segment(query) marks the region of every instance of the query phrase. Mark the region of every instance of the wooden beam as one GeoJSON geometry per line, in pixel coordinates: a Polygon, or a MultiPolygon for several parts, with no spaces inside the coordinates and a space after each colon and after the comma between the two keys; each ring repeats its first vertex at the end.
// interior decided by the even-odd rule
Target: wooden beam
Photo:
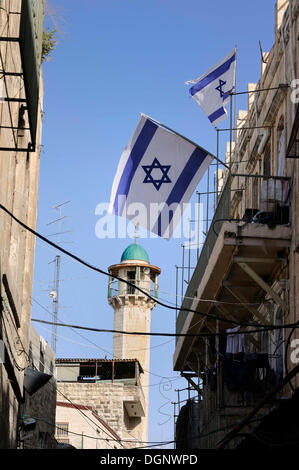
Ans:
{"type": "Polygon", "coordinates": [[[258,258],[248,257],[242,257],[236,256],[233,258],[234,262],[238,263],[242,262],[247,263],[267,263],[282,262],[286,262],[286,259],[284,258],[272,257],[263,258],[265,257],[258,258]]]}
{"type": "Polygon", "coordinates": [[[268,293],[270,297],[274,300],[280,305],[284,312],[288,311],[287,305],[286,304],[282,299],[265,281],[250,267],[245,263],[238,263],[238,264],[260,287],[268,293]]]}
{"type": "Polygon", "coordinates": [[[202,380],[204,378],[205,374],[203,373],[195,374],[197,373],[190,373],[182,372],[182,374],[184,374],[191,378],[195,378],[199,377],[202,380]]]}
{"type": "MultiPolygon", "coordinates": [[[[216,326],[214,326],[207,321],[206,320],[205,325],[209,330],[212,333],[216,333],[216,326]]],[[[208,320],[211,321],[213,320],[208,320]]],[[[215,321],[214,319],[213,321],[215,321]]]]}
{"type": "Polygon", "coordinates": [[[185,378],[192,387],[202,396],[203,392],[202,394],[202,389],[199,388],[197,384],[195,384],[195,383],[192,379],[192,378],[182,372],[181,375],[181,376],[185,378]]]}
{"type": "Polygon", "coordinates": [[[244,281],[238,280],[238,282],[235,282],[226,280],[221,284],[225,287],[227,286],[230,287],[243,287],[247,288],[252,287],[256,287],[256,283],[249,281],[244,281]]]}
{"type": "MultiPolygon", "coordinates": [[[[290,246],[290,241],[288,240],[283,240],[281,239],[277,240],[265,238],[257,238],[259,239],[253,238],[246,238],[246,247],[251,246],[255,246],[261,248],[266,248],[273,247],[277,248],[281,250],[285,248],[289,248],[290,246]]],[[[227,246],[244,246],[244,239],[242,238],[225,238],[224,241],[224,245],[227,246]]]]}
{"type": "Polygon", "coordinates": [[[234,291],[230,288],[226,286],[226,290],[241,303],[239,304],[241,305],[249,311],[264,324],[267,325],[271,325],[271,324],[264,316],[264,315],[251,305],[248,305],[248,300],[241,294],[234,291]]]}

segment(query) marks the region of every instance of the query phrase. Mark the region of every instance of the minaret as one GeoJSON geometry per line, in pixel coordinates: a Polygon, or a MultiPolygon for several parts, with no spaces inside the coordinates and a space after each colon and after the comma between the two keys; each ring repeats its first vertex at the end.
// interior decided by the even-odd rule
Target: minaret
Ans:
{"type": "MultiPolygon", "coordinates": [[[[114,311],[114,329],[124,331],[150,332],[151,326],[151,313],[156,303],[145,294],[130,286],[123,282],[110,278],[108,292],[108,300],[114,311]]],[[[158,277],[161,271],[158,267],[151,265],[149,259],[148,254],[142,246],[136,243],[136,236],[135,242],[126,248],[121,257],[120,263],[109,267],[109,273],[120,278],[128,281],[151,295],[151,297],[158,298],[158,277]]],[[[145,399],[145,416],[142,420],[142,428],[141,430],[142,440],[147,440],[148,416],[149,394],[150,345],[150,336],[132,335],[114,334],[113,343],[113,354],[115,358],[126,359],[138,359],[144,371],[144,373],[139,376],[145,399]]]]}

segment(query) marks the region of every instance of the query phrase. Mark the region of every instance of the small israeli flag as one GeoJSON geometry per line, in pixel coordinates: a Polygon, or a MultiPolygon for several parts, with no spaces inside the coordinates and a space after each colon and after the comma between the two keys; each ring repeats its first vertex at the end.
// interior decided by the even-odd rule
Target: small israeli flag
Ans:
{"type": "Polygon", "coordinates": [[[168,239],[172,236],[173,231],[180,220],[184,210],[198,184],[214,157],[208,152],[182,136],[163,127],[158,123],[141,114],[139,122],[127,146],[122,154],[113,183],[110,201],[109,212],[134,221],[151,232],[168,239]]]}
{"type": "Polygon", "coordinates": [[[231,93],[235,91],[236,81],[236,48],[215,66],[204,75],[198,79],[185,82],[185,84],[195,84],[189,90],[191,95],[199,105],[208,117],[211,123],[215,126],[224,120],[227,116],[227,112],[225,108],[229,101],[231,93]]]}

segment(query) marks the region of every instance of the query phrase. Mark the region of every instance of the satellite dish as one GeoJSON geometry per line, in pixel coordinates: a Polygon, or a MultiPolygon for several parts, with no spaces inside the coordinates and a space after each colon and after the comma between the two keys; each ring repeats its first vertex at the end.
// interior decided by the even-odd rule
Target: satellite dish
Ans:
{"type": "Polygon", "coordinates": [[[56,299],[57,297],[57,292],[55,291],[51,291],[50,294],[49,294],[52,299],[56,299]]]}
{"type": "Polygon", "coordinates": [[[144,274],[150,274],[150,268],[148,267],[144,267],[143,270],[144,274]]]}

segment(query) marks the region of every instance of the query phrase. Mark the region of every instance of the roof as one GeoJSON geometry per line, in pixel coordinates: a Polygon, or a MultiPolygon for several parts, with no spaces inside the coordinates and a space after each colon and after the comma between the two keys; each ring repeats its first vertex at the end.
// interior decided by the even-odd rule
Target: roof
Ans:
{"type": "Polygon", "coordinates": [[[79,363],[77,364],[84,363],[113,363],[111,362],[118,363],[129,363],[136,362],[139,364],[139,368],[142,373],[143,369],[138,359],[122,359],[114,358],[110,359],[102,358],[57,358],[56,360],[56,364],[70,364],[79,363]]]}
{"type": "Polygon", "coordinates": [[[102,358],[57,358],[55,363],[63,363],[68,362],[66,363],[93,362],[138,362],[138,359],[122,359],[114,358],[110,359],[102,358]]]}
{"type": "Polygon", "coordinates": [[[121,258],[121,262],[129,260],[139,260],[144,261],[150,264],[149,257],[146,251],[141,245],[134,243],[127,247],[123,253],[121,258]]]}

